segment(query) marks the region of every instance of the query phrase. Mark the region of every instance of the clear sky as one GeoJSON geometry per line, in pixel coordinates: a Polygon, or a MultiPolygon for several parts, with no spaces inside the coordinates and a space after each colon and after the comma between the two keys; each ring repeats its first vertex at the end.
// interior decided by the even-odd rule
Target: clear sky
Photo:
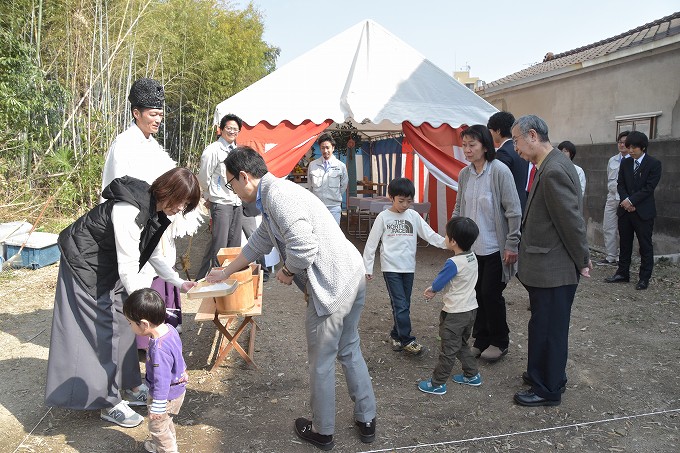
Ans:
{"type": "MultiPolygon", "coordinates": [[[[282,50],[276,66],[280,67],[348,28],[366,19],[372,19],[418,51],[435,64],[450,74],[455,70],[465,70],[469,66],[471,75],[490,82],[542,61],[547,52],[559,53],[617,35],[680,10],[680,2],[676,0],[619,1],[601,0],[521,0],[516,2],[496,0],[469,1],[445,0],[251,0],[263,15],[265,26],[264,40],[282,50]]],[[[231,1],[232,5],[242,9],[248,1],[231,1]]]]}

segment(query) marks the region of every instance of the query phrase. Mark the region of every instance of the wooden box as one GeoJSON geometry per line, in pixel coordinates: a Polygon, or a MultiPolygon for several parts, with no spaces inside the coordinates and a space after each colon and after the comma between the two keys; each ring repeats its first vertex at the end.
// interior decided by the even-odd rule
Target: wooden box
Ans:
{"type": "Polygon", "coordinates": [[[216,297],[215,298],[217,312],[221,314],[232,314],[245,312],[251,309],[255,304],[255,300],[258,295],[262,272],[259,264],[250,264],[247,269],[233,273],[227,281],[232,280],[236,281],[236,289],[232,292],[228,294],[216,297]]]}
{"type": "Polygon", "coordinates": [[[225,261],[232,261],[239,255],[241,251],[241,247],[225,247],[227,248],[222,248],[218,251],[217,256],[217,261],[220,266],[226,266],[225,261]]]}

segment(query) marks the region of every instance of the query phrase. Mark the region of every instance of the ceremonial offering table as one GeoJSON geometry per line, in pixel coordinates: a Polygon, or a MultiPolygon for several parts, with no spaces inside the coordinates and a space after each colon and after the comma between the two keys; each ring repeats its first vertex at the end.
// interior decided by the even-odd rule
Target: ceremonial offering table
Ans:
{"type": "Polygon", "coordinates": [[[244,305],[240,308],[224,311],[221,299],[234,293],[239,285],[238,281],[229,279],[225,280],[227,288],[222,288],[211,292],[208,286],[202,286],[201,283],[187,293],[189,298],[203,298],[195,317],[195,321],[203,322],[212,320],[221,336],[216,353],[216,358],[210,372],[215,370],[223,361],[232,349],[236,350],[246,363],[256,369],[257,367],[253,359],[256,332],[259,328],[254,317],[262,314],[262,292],[263,272],[258,265],[251,265],[257,272],[257,278],[252,278],[252,283],[257,289],[254,295],[254,300],[244,305]],[[250,325],[250,331],[247,351],[238,343],[238,339],[250,325]],[[238,324],[234,332],[229,332],[229,327],[238,324]]]}

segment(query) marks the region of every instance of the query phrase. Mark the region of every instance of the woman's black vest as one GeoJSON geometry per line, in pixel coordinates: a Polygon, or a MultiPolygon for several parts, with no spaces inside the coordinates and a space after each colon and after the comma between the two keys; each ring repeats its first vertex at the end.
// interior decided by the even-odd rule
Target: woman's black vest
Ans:
{"type": "Polygon", "coordinates": [[[140,253],[140,270],[148,260],[170,222],[165,214],[156,211],[156,202],[149,190],[150,185],[145,182],[125,175],[125,177],[115,179],[104,190],[102,195],[106,200],[81,217],[60,233],[58,242],[63,258],[82,287],[95,299],[113,289],[119,278],[114,229],[111,215],[113,207],[117,202],[127,202],[141,210],[135,220],[142,230],[139,247],[140,253]]]}

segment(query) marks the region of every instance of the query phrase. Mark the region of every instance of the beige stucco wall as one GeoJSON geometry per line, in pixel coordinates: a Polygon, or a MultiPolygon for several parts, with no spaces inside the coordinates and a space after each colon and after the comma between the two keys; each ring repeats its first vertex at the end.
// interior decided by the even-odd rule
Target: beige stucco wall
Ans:
{"type": "Polygon", "coordinates": [[[662,115],[657,118],[657,138],[680,137],[680,45],[672,45],[670,50],[662,51],[658,49],[617,59],[590,67],[571,70],[540,80],[508,87],[496,92],[481,93],[482,97],[499,109],[510,111],[517,117],[527,114],[536,114],[548,122],[551,141],[556,144],[563,140],[569,140],[577,144],[614,142],[616,134],[615,116],[661,111],[662,115]]]}

